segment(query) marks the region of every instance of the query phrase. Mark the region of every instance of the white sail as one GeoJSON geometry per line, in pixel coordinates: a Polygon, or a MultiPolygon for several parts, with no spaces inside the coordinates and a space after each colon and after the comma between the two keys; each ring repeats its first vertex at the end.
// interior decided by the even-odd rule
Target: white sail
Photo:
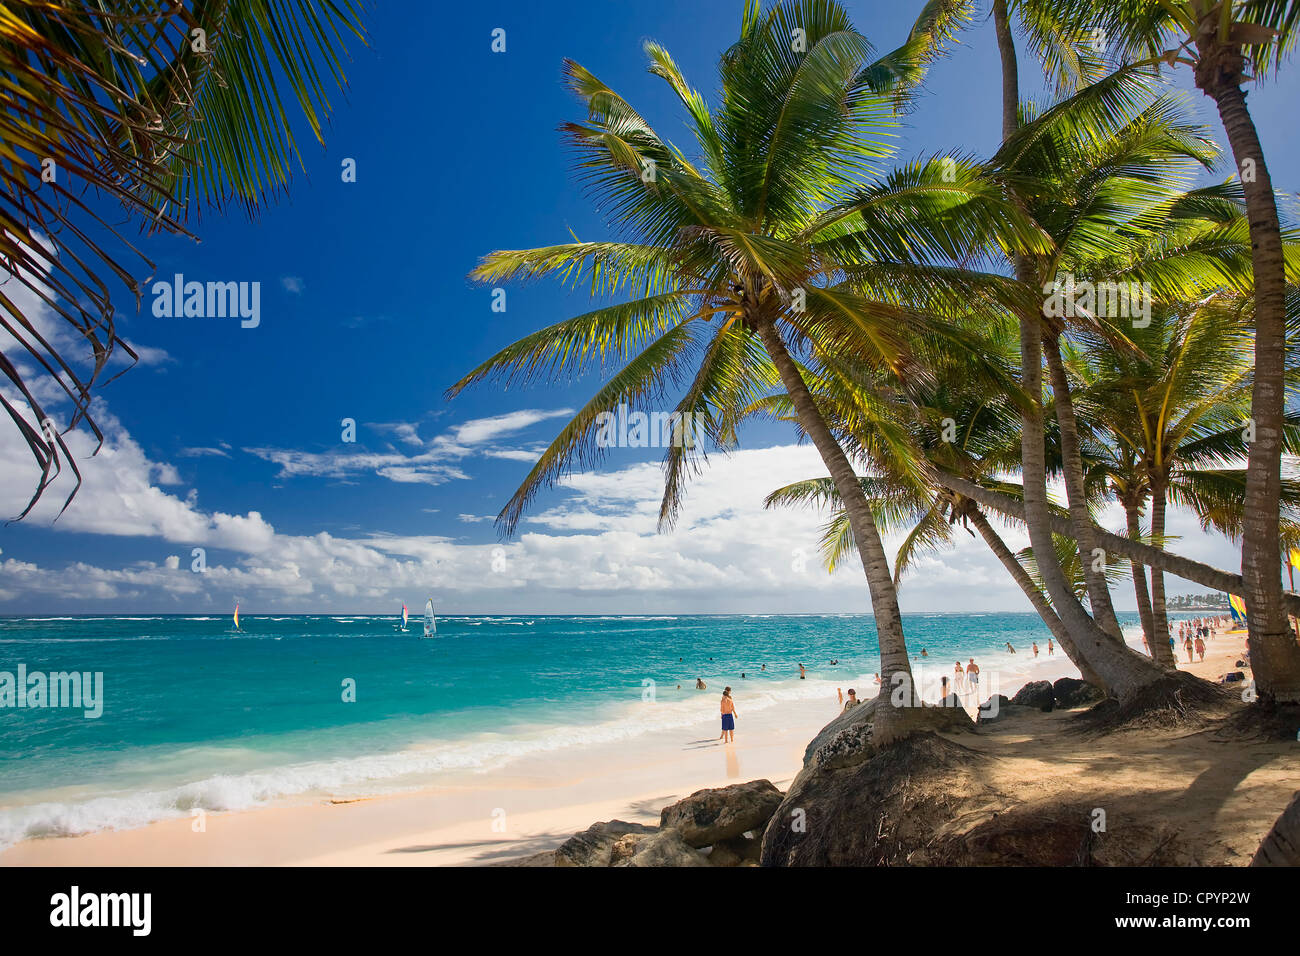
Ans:
{"type": "Polygon", "coordinates": [[[424,622],[424,637],[428,638],[436,634],[436,621],[431,597],[426,603],[424,622]]]}

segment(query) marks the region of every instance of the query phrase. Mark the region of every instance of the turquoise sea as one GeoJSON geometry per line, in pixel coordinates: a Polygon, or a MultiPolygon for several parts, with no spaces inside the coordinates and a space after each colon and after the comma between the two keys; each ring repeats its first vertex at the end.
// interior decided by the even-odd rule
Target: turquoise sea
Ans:
{"type": "MultiPolygon", "coordinates": [[[[404,634],[393,616],[250,615],[237,633],[226,616],[0,617],[0,672],[103,672],[103,714],[90,720],[79,709],[0,707],[0,847],[25,838],[137,825],[196,809],[231,810],[304,794],[371,794],[429,785],[446,773],[499,766],[516,756],[622,739],[690,724],[715,709],[714,694],[698,695],[693,682],[703,676],[711,691],[730,683],[751,709],[867,682],[880,667],[871,616],[465,616],[440,619],[436,639],[420,639],[418,618],[404,634]],[[809,680],[799,681],[798,663],[807,665],[809,680]],[[348,681],[355,687],[355,701],[345,701],[348,681]]],[[[935,678],[971,656],[1018,679],[1032,677],[1031,641],[1045,650],[1049,633],[1034,614],[904,614],[910,648],[928,648],[935,678]],[[1008,640],[1021,652],[1014,659],[1004,651],[1008,640]]]]}

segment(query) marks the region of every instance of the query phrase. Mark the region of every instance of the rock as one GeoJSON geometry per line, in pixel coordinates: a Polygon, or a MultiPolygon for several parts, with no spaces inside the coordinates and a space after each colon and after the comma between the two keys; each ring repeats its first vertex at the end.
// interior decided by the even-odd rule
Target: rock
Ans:
{"type": "Polygon", "coordinates": [[[926,846],[959,807],[964,812],[963,796],[973,791],[986,791],[981,755],[930,731],[911,735],[853,765],[816,764],[801,771],[763,833],[760,866],[862,866],[906,864],[915,848],[926,846]]]}
{"type": "Polygon", "coordinates": [[[660,821],[661,829],[674,829],[691,847],[704,847],[742,835],[746,831],[761,831],[782,799],[782,793],[766,779],[721,788],[701,790],[662,810],[660,821]]]}
{"type": "MultiPolygon", "coordinates": [[[[838,767],[849,766],[867,759],[871,754],[872,728],[877,707],[880,701],[878,696],[835,718],[822,729],[805,750],[804,769],[830,762],[838,767]]],[[[946,733],[972,732],[975,724],[962,706],[935,706],[926,704],[923,708],[924,714],[917,717],[918,725],[929,730],[946,733]]]]}
{"type": "Polygon", "coordinates": [[[658,828],[641,824],[615,820],[595,824],[587,830],[574,835],[555,851],[555,865],[559,867],[606,867],[611,865],[614,845],[623,837],[630,834],[655,834],[658,828]]]}
{"type": "Polygon", "coordinates": [[[993,697],[983,705],[978,712],[977,723],[982,726],[1029,713],[1039,713],[1041,709],[1036,707],[1029,707],[1010,703],[1004,695],[998,695],[996,708],[993,697]]]}
{"type": "Polygon", "coordinates": [[[1099,688],[1080,679],[1068,678],[1060,678],[1052,685],[1057,709],[1070,709],[1093,704],[1105,699],[1105,693],[1099,688]]]}
{"type": "Polygon", "coordinates": [[[719,842],[712,847],[709,856],[710,863],[715,866],[733,866],[757,864],[761,853],[761,839],[757,836],[742,836],[719,842]]]}
{"type": "Polygon", "coordinates": [[[551,850],[524,857],[502,861],[496,861],[486,865],[494,867],[523,867],[527,868],[540,867],[556,867],[556,851],[551,850]]]}
{"type": "Polygon", "coordinates": [[[635,855],[642,843],[651,836],[647,834],[629,833],[618,838],[611,847],[610,856],[610,865],[617,865],[623,861],[635,855]]]}
{"type": "Polygon", "coordinates": [[[700,867],[709,865],[708,857],[704,853],[688,844],[676,830],[661,830],[661,831],[643,839],[634,855],[616,864],[621,867],[700,867]]]}
{"type": "Polygon", "coordinates": [[[1055,696],[1052,683],[1046,681],[1033,681],[1022,687],[1011,699],[1010,704],[1037,708],[1044,712],[1049,712],[1053,709],[1055,702],[1055,696]]]}
{"type": "Polygon", "coordinates": [[[805,767],[811,764],[817,751],[829,744],[837,737],[846,732],[852,731],[854,737],[861,733],[860,728],[868,727],[873,720],[878,698],[874,698],[861,702],[857,707],[842,712],[829,722],[813,739],[805,749],[804,760],[805,767]]]}

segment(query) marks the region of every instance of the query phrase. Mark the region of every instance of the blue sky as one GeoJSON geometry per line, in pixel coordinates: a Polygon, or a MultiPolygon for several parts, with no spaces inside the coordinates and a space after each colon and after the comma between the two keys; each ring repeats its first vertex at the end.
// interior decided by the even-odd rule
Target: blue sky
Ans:
{"type": "MultiPolygon", "coordinates": [[[[326,149],[304,140],[305,172],[258,221],[207,215],[195,226],[202,243],[174,236],[146,240],[159,277],[262,283],[261,325],[245,330],[233,319],[155,318],[146,302],[121,319],[126,338],[147,349],[147,361],[101,393],[110,448],[86,466],[87,486],[67,514],[53,524],[51,507],[0,529],[0,612],[204,610],[240,601],[253,610],[382,610],[432,594],[447,611],[867,610],[860,572],[827,576],[815,566],[816,515],[762,513],[760,495],[782,481],[822,473],[814,454],[776,425],[752,428],[730,459],[714,456],[675,536],[652,534],[658,452],[630,450],[614,454],[600,470],[541,497],[517,541],[500,544],[490,521],[527,471],[529,457],[599,380],[505,392],[485,385],[447,402],[445,388],[509,340],[584,309],[585,298],[545,284],[509,288],[505,313],[491,311],[491,293],[465,277],[484,252],[607,234],[569,173],[556,126],[582,113],[560,84],[561,58],[573,57],[619,91],[684,147],[675,98],[646,69],[640,43],[652,37],[669,48],[695,86],[714,89],[716,58],[738,31],[741,2],[373,4],[367,14],[369,46],[353,46],[347,97],[338,97],[326,149]],[[207,574],[190,573],[193,547],[206,548],[207,574]],[[343,418],[357,421],[357,443],[340,442],[343,418]],[[491,30],[506,29],[506,53],[490,52],[491,30]],[[356,160],[357,182],[341,182],[343,159],[356,160]]],[[[931,75],[927,93],[899,133],[900,157],[947,151],[987,155],[998,141],[999,80],[991,24],[982,17],[931,75]]],[[[903,592],[904,609],[1024,609],[1028,605],[978,545],[968,542],[925,565],[903,592]]],[[[1277,185],[1293,191],[1297,183],[1296,68],[1250,96],[1277,185]]],[[[848,2],[859,28],[882,50],[900,43],[921,2],[848,2]]],[[[16,514],[34,477],[8,435],[1,444],[0,505],[16,514]]],[[[1182,551],[1228,567],[1236,563],[1230,545],[1201,535],[1184,515],[1182,551]]],[[[1208,100],[1191,99],[1217,139],[1223,137],[1208,100]]]]}

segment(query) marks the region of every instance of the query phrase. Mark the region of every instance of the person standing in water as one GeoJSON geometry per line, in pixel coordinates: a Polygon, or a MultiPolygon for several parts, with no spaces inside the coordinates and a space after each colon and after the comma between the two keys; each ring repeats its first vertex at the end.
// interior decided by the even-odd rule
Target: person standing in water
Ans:
{"type": "Polygon", "coordinates": [[[1048,656],[1054,656],[1054,646],[1053,639],[1049,638],[1047,646],[1048,656]]]}
{"type": "Polygon", "coordinates": [[[723,692],[720,704],[722,733],[719,739],[725,742],[734,743],[734,736],[735,718],[737,714],[731,694],[731,689],[728,685],[723,692]]]}
{"type": "Polygon", "coordinates": [[[799,663],[798,666],[800,673],[800,679],[806,679],[806,671],[805,666],[801,663],[799,663]]]}

